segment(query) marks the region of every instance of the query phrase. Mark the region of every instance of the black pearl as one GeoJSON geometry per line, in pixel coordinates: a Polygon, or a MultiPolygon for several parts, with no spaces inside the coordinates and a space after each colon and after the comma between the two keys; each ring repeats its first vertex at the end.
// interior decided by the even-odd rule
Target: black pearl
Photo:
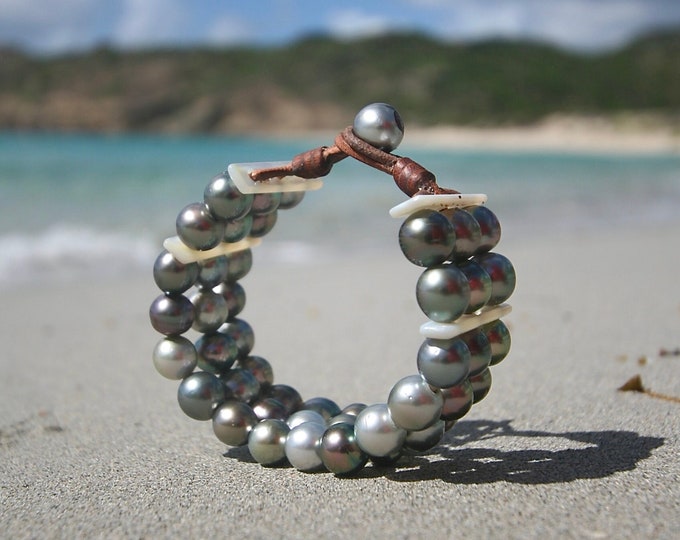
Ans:
{"type": "Polygon", "coordinates": [[[184,379],[180,384],[178,391],[178,401],[181,408],[186,415],[197,420],[211,420],[214,410],[227,398],[227,391],[222,383],[215,375],[205,372],[195,372],[184,379]]]}
{"type": "Polygon", "coordinates": [[[260,390],[260,384],[252,373],[246,370],[238,368],[235,368],[221,374],[221,379],[226,388],[229,390],[234,398],[244,402],[249,403],[258,397],[260,390]]]}
{"type": "Polygon", "coordinates": [[[246,296],[244,288],[238,283],[222,283],[213,289],[216,293],[221,295],[225,300],[228,312],[227,316],[227,320],[233,319],[235,317],[244,309],[246,301],[246,296]]]}
{"type": "Polygon", "coordinates": [[[175,294],[171,295],[162,295],[157,297],[152,303],[150,307],[149,314],[151,323],[154,329],[162,334],[171,335],[182,334],[191,328],[194,320],[194,307],[190,300],[182,295],[175,294]]]}
{"type": "Polygon", "coordinates": [[[215,177],[206,187],[204,191],[204,202],[209,209],[212,215],[221,220],[233,220],[238,219],[246,215],[251,207],[253,199],[253,195],[249,194],[242,194],[231,179],[228,174],[224,173],[215,177]]]}
{"type": "Polygon", "coordinates": [[[286,409],[288,415],[289,415],[301,409],[303,405],[303,401],[301,396],[298,391],[289,385],[281,384],[274,384],[266,392],[266,397],[271,397],[276,399],[283,404],[286,409]]]}
{"type": "Polygon", "coordinates": [[[240,367],[249,371],[255,376],[262,388],[267,388],[272,385],[274,380],[273,369],[270,363],[265,359],[259,356],[249,356],[239,360],[239,365],[240,367]]]}
{"type": "Polygon", "coordinates": [[[327,421],[341,413],[340,407],[332,400],[322,397],[315,397],[305,401],[303,404],[302,409],[315,411],[322,415],[327,421]]]}
{"type": "Polygon", "coordinates": [[[281,420],[286,420],[287,416],[288,416],[286,408],[279,400],[271,397],[266,397],[255,401],[252,405],[253,410],[258,420],[274,419],[281,420]]]}
{"type": "Polygon", "coordinates": [[[250,232],[250,236],[254,238],[260,238],[271,232],[277,222],[278,214],[277,210],[270,213],[259,215],[255,215],[253,218],[252,224],[250,232]]]}
{"type": "Polygon", "coordinates": [[[337,475],[341,475],[350,474],[359,470],[364,467],[367,462],[368,457],[360,448],[357,442],[353,425],[340,423],[332,426],[327,429],[321,439],[318,454],[327,469],[337,475]]]}
{"type": "Polygon", "coordinates": [[[501,236],[501,228],[499,220],[492,211],[485,206],[475,206],[467,209],[478,223],[480,227],[481,235],[480,243],[475,253],[482,253],[487,252],[494,248],[499,243],[501,236]]]}
{"type": "Polygon", "coordinates": [[[194,318],[193,329],[202,333],[215,331],[225,322],[228,312],[226,302],[223,296],[208,289],[209,290],[200,290],[191,297],[191,301],[194,306],[194,318]]]}
{"type": "Polygon", "coordinates": [[[199,263],[199,269],[198,282],[202,288],[213,288],[226,279],[228,268],[228,260],[226,256],[219,256],[199,263]]]}
{"type": "Polygon", "coordinates": [[[424,271],[419,278],[416,287],[416,296],[418,304],[424,313],[432,320],[438,322],[452,322],[463,314],[468,306],[470,298],[470,288],[466,275],[453,265],[443,265],[430,268],[424,271]]]}
{"type": "Polygon", "coordinates": [[[243,278],[251,270],[253,262],[252,251],[249,249],[245,249],[227,255],[227,275],[225,279],[226,282],[231,283],[235,282],[243,278]]]}
{"type": "Polygon", "coordinates": [[[498,253],[489,253],[477,256],[473,260],[479,264],[490,276],[492,284],[491,296],[488,303],[490,305],[497,305],[506,301],[512,294],[515,288],[516,282],[516,275],[515,270],[511,262],[505,257],[498,253]]]}
{"type": "Polygon", "coordinates": [[[244,239],[249,235],[252,226],[253,216],[249,214],[237,220],[231,220],[226,223],[223,241],[227,243],[234,243],[244,239]]]}
{"type": "Polygon", "coordinates": [[[459,339],[465,343],[470,353],[469,376],[477,375],[489,367],[491,360],[491,346],[484,332],[479,329],[475,329],[459,336],[459,339]]]}
{"type": "Polygon", "coordinates": [[[176,222],[176,229],[178,235],[184,244],[193,249],[198,250],[208,250],[215,247],[220,244],[223,238],[225,230],[225,226],[224,222],[218,221],[214,218],[205,204],[201,203],[193,203],[188,205],[178,214],[176,222]]]}
{"type": "Polygon", "coordinates": [[[252,327],[245,321],[241,319],[236,318],[226,322],[225,324],[221,326],[220,331],[230,337],[235,341],[238,351],[239,358],[245,358],[254,347],[255,337],[252,327]]]}
{"type": "Polygon", "coordinates": [[[465,312],[468,314],[473,313],[483,307],[489,302],[492,292],[492,282],[488,273],[480,265],[471,260],[460,263],[458,267],[467,277],[470,288],[470,299],[468,307],[465,312]]]}
{"type": "Polygon", "coordinates": [[[291,209],[295,207],[303,200],[305,193],[304,191],[290,191],[288,192],[282,192],[279,204],[279,209],[291,209]]]}
{"type": "Polygon", "coordinates": [[[373,103],[366,106],[359,111],[356,116],[353,123],[353,131],[355,135],[372,145],[387,152],[390,152],[398,147],[403,138],[404,132],[404,126],[401,118],[397,110],[389,104],[383,103],[373,103]]]}
{"type": "Polygon", "coordinates": [[[487,369],[478,375],[469,377],[469,380],[473,390],[475,404],[481,401],[489,393],[492,381],[491,370],[487,369]]]}
{"type": "Polygon", "coordinates": [[[445,388],[459,384],[467,377],[469,373],[471,356],[470,351],[464,341],[459,338],[454,338],[449,340],[427,339],[421,346],[417,355],[417,365],[420,373],[430,386],[440,388],[445,388]]]}
{"type": "Polygon", "coordinates": [[[175,259],[173,255],[164,249],[159,255],[155,261],[153,269],[153,274],[154,280],[159,289],[168,294],[176,293],[181,294],[190,288],[197,280],[199,273],[199,267],[197,263],[193,263],[185,264],[175,259]]]}
{"type": "Polygon", "coordinates": [[[281,199],[281,193],[277,192],[271,193],[259,193],[254,196],[252,206],[250,211],[253,216],[263,215],[271,213],[277,210],[281,199]]]}
{"type": "Polygon", "coordinates": [[[195,345],[197,353],[198,365],[202,370],[209,372],[218,374],[228,371],[236,361],[238,354],[236,343],[232,337],[223,333],[216,332],[206,334],[202,336],[197,340],[195,345]]]}
{"type": "Polygon", "coordinates": [[[482,235],[479,223],[476,220],[469,212],[463,209],[450,209],[442,212],[450,221],[454,229],[456,239],[451,257],[451,260],[458,261],[467,259],[473,255],[479,247],[482,235]]]}
{"type": "Polygon", "coordinates": [[[244,403],[233,400],[229,400],[220,405],[216,410],[212,418],[212,422],[213,430],[218,439],[229,446],[241,446],[247,443],[250,432],[258,422],[258,420],[252,409],[244,403]]]}
{"type": "Polygon", "coordinates": [[[443,401],[442,411],[440,417],[443,420],[449,422],[458,420],[467,414],[473,405],[474,393],[473,388],[469,380],[467,379],[461,383],[461,384],[441,390],[443,401]]]}
{"type": "Polygon", "coordinates": [[[490,365],[493,366],[501,362],[507,355],[511,346],[511,335],[506,325],[501,320],[497,320],[483,326],[481,329],[488,339],[491,346],[491,360],[490,365]]]}
{"type": "Polygon", "coordinates": [[[400,248],[408,260],[414,264],[425,267],[439,265],[448,259],[453,249],[456,237],[453,226],[445,216],[438,212],[431,210],[421,210],[408,217],[401,225],[398,236],[400,248]]]}

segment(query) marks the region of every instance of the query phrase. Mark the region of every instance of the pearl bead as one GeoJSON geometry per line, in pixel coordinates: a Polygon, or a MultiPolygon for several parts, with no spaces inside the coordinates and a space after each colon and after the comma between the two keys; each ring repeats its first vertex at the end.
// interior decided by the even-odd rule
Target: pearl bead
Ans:
{"type": "Polygon", "coordinates": [[[252,257],[252,253],[250,249],[245,249],[230,254],[226,256],[228,260],[227,267],[228,267],[227,276],[225,281],[231,283],[235,282],[243,278],[251,270],[253,261],[252,257]]]}
{"type": "Polygon", "coordinates": [[[277,399],[270,397],[266,397],[255,401],[252,405],[253,411],[259,420],[271,419],[286,420],[287,412],[285,406],[277,399]]]}
{"type": "Polygon", "coordinates": [[[465,261],[457,266],[465,275],[468,280],[470,288],[470,301],[465,313],[469,314],[473,313],[485,306],[489,302],[492,292],[492,282],[490,276],[480,265],[473,261],[465,261]]]}
{"type": "Polygon", "coordinates": [[[253,374],[261,387],[269,387],[273,382],[274,378],[272,365],[267,360],[259,356],[249,356],[239,360],[239,366],[253,374]]]}
{"type": "Polygon", "coordinates": [[[382,403],[367,407],[359,413],[354,424],[357,443],[364,452],[371,456],[384,457],[399,451],[407,435],[406,431],[395,424],[391,417],[387,404],[382,403]]]}
{"type": "Polygon", "coordinates": [[[251,430],[248,439],[248,448],[253,458],[259,463],[263,465],[275,465],[285,459],[285,444],[287,436],[290,430],[286,423],[280,420],[274,419],[268,419],[260,422],[251,430]]]}
{"type": "Polygon", "coordinates": [[[281,198],[279,204],[279,209],[291,209],[298,205],[302,201],[304,197],[305,193],[304,191],[290,191],[281,193],[281,198]]]}
{"type": "Polygon", "coordinates": [[[362,108],[354,119],[353,128],[355,135],[372,145],[385,151],[390,152],[398,147],[403,138],[404,132],[404,125],[398,112],[390,105],[383,103],[373,103],[362,108]]]}
{"type": "Polygon", "coordinates": [[[234,243],[243,239],[249,235],[252,226],[253,216],[249,214],[238,220],[232,220],[226,223],[223,241],[229,243],[234,243]]]}
{"type": "Polygon", "coordinates": [[[440,418],[445,421],[449,422],[458,420],[467,414],[473,405],[473,389],[470,381],[467,379],[460,384],[449,388],[442,389],[443,404],[440,418]]]}
{"type": "Polygon", "coordinates": [[[224,235],[225,227],[224,223],[218,221],[213,218],[205,204],[201,203],[193,203],[186,206],[179,214],[176,221],[176,229],[178,235],[184,244],[193,249],[200,250],[208,250],[215,247],[221,242],[224,235]]]}
{"type": "Polygon", "coordinates": [[[228,321],[220,327],[220,331],[233,339],[236,344],[239,358],[246,358],[252,349],[253,349],[255,340],[254,333],[251,326],[245,321],[241,319],[236,318],[228,321]]]}
{"type": "Polygon", "coordinates": [[[324,433],[318,450],[318,454],[327,469],[337,475],[349,474],[359,470],[364,467],[368,459],[367,455],[361,450],[357,443],[354,431],[354,426],[340,423],[328,428],[324,433]]]}
{"type": "Polygon", "coordinates": [[[442,420],[438,420],[431,426],[422,430],[409,432],[404,442],[404,447],[417,452],[424,452],[436,446],[441,440],[444,434],[445,428],[445,422],[442,420]]]}
{"type": "Polygon", "coordinates": [[[481,329],[484,333],[489,341],[491,348],[491,360],[490,365],[493,366],[501,362],[507,355],[511,346],[511,335],[506,325],[501,320],[497,320],[483,326],[481,329]]]}
{"type": "Polygon", "coordinates": [[[499,220],[492,211],[485,206],[475,206],[467,209],[478,223],[480,227],[481,237],[476,253],[482,253],[487,252],[494,248],[499,243],[501,236],[501,228],[499,220]]]}
{"type": "Polygon", "coordinates": [[[233,220],[238,219],[246,215],[250,209],[253,199],[253,195],[241,193],[229,176],[225,173],[217,176],[207,185],[204,191],[204,202],[209,209],[212,215],[221,220],[233,220]]]}
{"type": "Polygon", "coordinates": [[[153,362],[155,367],[160,374],[168,379],[179,380],[184,378],[192,373],[197,363],[197,353],[193,344],[186,338],[179,336],[169,336],[159,341],[155,347],[153,353],[153,362]]]}
{"type": "Polygon", "coordinates": [[[224,298],[227,306],[227,320],[233,319],[235,317],[244,309],[246,302],[246,296],[245,291],[239,283],[235,282],[236,283],[222,283],[216,286],[213,290],[224,298]]]}
{"type": "Polygon", "coordinates": [[[458,338],[447,340],[427,339],[421,346],[417,355],[417,366],[421,375],[432,387],[445,388],[459,384],[468,376],[470,365],[471,354],[464,341],[458,338]]]}
{"type": "Polygon", "coordinates": [[[328,421],[333,417],[338,415],[341,411],[338,405],[332,400],[322,397],[317,397],[306,400],[301,407],[306,410],[312,410],[317,412],[323,416],[328,421]]]}
{"type": "Polygon", "coordinates": [[[422,273],[417,282],[416,289],[416,296],[418,304],[424,313],[432,320],[438,322],[452,322],[463,314],[468,306],[470,298],[470,287],[466,276],[457,268],[451,265],[429,268],[422,273]]]}
{"type": "Polygon", "coordinates": [[[254,375],[248,371],[240,368],[235,368],[226,372],[221,375],[221,379],[226,388],[230,391],[234,398],[247,403],[251,402],[258,397],[260,390],[260,385],[254,375]]]}
{"type": "Polygon", "coordinates": [[[516,276],[514,268],[511,262],[503,255],[496,253],[488,253],[473,258],[489,275],[492,283],[492,291],[488,305],[497,305],[502,303],[508,299],[513,293],[516,283],[516,276]]]}
{"type": "Polygon", "coordinates": [[[303,404],[302,398],[297,390],[288,385],[282,384],[277,384],[271,386],[266,393],[267,397],[271,397],[280,401],[284,406],[288,415],[292,414],[302,408],[303,404]]]}
{"type": "Polygon", "coordinates": [[[323,435],[326,429],[324,425],[313,422],[305,422],[292,428],[288,435],[285,445],[285,455],[292,466],[301,471],[313,471],[322,467],[323,463],[318,453],[323,435]]]}
{"type": "Polygon", "coordinates": [[[438,212],[430,210],[421,210],[408,217],[401,225],[398,236],[400,248],[408,260],[414,264],[425,267],[431,267],[445,262],[451,254],[456,240],[453,225],[445,216],[438,212]]]}
{"type": "Polygon", "coordinates": [[[196,347],[198,362],[198,366],[203,370],[208,372],[217,374],[226,372],[232,367],[238,356],[238,351],[235,341],[229,336],[220,332],[216,332],[202,335],[196,342],[196,347]]]}
{"type": "Polygon", "coordinates": [[[286,421],[290,428],[292,429],[301,424],[308,422],[312,422],[321,425],[325,430],[326,424],[326,420],[318,412],[310,410],[301,410],[290,415],[286,421]]]}
{"type": "Polygon", "coordinates": [[[350,415],[357,416],[362,410],[366,408],[366,405],[362,403],[352,403],[343,408],[341,412],[344,414],[348,414],[350,415]]]}
{"type": "Polygon", "coordinates": [[[199,420],[210,420],[214,411],[227,397],[226,389],[222,383],[215,375],[205,372],[195,372],[184,379],[180,384],[178,391],[178,401],[181,408],[185,414],[194,419],[199,420]]]}
{"type": "Polygon", "coordinates": [[[216,331],[225,321],[228,314],[228,310],[226,302],[223,296],[216,293],[211,290],[200,290],[190,298],[194,308],[194,318],[193,329],[203,333],[216,331]]]}
{"type": "Polygon", "coordinates": [[[453,260],[465,260],[472,256],[477,250],[481,242],[481,230],[479,224],[469,212],[463,209],[450,209],[442,212],[450,221],[454,229],[456,239],[451,258],[453,260]]]}
{"type": "Polygon", "coordinates": [[[197,280],[199,273],[199,267],[197,263],[184,264],[179,261],[168,251],[164,250],[159,255],[155,261],[153,269],[153,274],[154,280],[159,289],[166,293],[171,294],[173,293],[180,294],[190,288],[197,280]]]}
{"type": "Polygon", "coordinates": [[[481,330],[477,329],[466,332],[458,337],[464,342],[470,352],[469,376],[477,375],[489,367],[491,360],[491,347],[487,337],[481,330]]]}
{"type": "Polygon", "coordinates": [[[171,295],[159,295],[152,303],[149,311],[150,321],[154,329],[162,334],[169,335],[182,334],[191,328],[194,320],[194,306],[185,296],[175,294],[171,295]]]}
{"type": "Polygon", "coordinates": [[[475,404],[484,399],[489,392],[492,382],[491,369],[487,369],[478,375],[469,377],[469,380],[473,390],[474,400],[475,404]]]}
{"type": "Polygon", "coordinates": [[[280,203],[281,197],[281,193],[277,192],[270,193],[260,193],[255,195],[253,201],[250,213],[254,216],[269,214],[276,211],[280,203]]]}
{"type": "Polygon", "coordinates": [[[254,216],[250,232],[250,236],[254,238],[260,238],[271,232],[277,222],[278,216],[277,210],[267,214],[254,216]]]}
{"type": "Polygon", "coordinates": [[[342,423],[344,424],[355,425],[356,416],[344,413],[337,414],[339,415],[334,416],[327,421],[327,426],[329,427],[333,425],[342,423]]]}
{"type": "Polygon", "coordinates": [[[199,265],[199,275],[197,280],[201,287],[206,288],[212,288],[216,286],[226,279],[228,270],[228,260],[226,256],[220,256],[201,262],[199,265]]]}
{"type": "Polygon", "coordinates": [[[259,421],[252,409],[244,403],[235,400],[231,400],[224,403],[217,408],[212,418],[212,424],[213,430],[218,439],[228,446],[241,446],[247,444],[249,433],[259,421]]]}
{"type": "Polygon", "coordinates": [[[395,384],[390,392],[387,403],[391,417],[396,425],[409,431],[421,430],[433,424],[440,416],[443,400],[440,390],[432,390],[425,380],[419,375],[412,375],[402,379],[395,384]]]}

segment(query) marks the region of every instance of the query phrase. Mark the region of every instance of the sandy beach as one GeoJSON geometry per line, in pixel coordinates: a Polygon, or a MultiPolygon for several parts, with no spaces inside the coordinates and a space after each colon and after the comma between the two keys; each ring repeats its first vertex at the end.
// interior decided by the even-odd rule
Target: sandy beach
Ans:
{"type": "MultiPolygon", "coordinates": [[[[247,538],[431,538],[674,538],[680,528],[680,403],[616,389],[637,373],[649,390],[680,398],[680,357],[659,353],[680,347],[680,291],[677,285],[679,223],[661,227],[647,222],[618,230],[552,231],[549,223],[541,235],[516,234],[513,222],[506,224],[500,250],[513,260],[519,279],[508,320],[514,343],[509,357],[493,370],[493,389],[431,452],[402,459],[396,467],[367,467],[357,477],[341,479],[329,473],[306,474],[289,467],[263,468],[242,449],[228,449],[213,436],[210,425],[185,418],[176,403],[176,383],[162,378],[152,367],[151,351],[158,338],[148,323],[147,309],[156,292],[150,273],[50,287],[41,283],[3,291],[3,347],[0,392],[0,520],[5,538],[206,538],[238,535],[247,538]]],[[[383,401],[396,379],[415,372],[415,354],[421,341],[417,327],[425,320],[415,303],[413,288],[419,272],[398,253],[327,264],[260,266],[256,265],[243,282],[249,298],[243,317],[256,329],[255,352],[271,360],[277,382],[294,385],[305,398],[322,395],[341,403],[383,401]]]]}

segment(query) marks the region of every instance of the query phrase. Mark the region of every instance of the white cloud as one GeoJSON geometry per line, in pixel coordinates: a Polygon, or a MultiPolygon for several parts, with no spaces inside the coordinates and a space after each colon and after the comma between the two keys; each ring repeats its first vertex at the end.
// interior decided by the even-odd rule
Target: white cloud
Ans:
{"type": "Polygon", "coordinates": [[[347,10],[333,11],[328,14],[327,21],[327,27],[329,32],[334,36],[345,39],[349,39],[372,36],[383,34],[394,28],[390,23],[389,18],[383,15],[369,14],[360,10],[348,9],[347,10]]]}
{"type": "Polygon", "coordinates": [[[166,42],[177,42],[177,38],[182,36],[183,26],[187,19],[187,14],[184,8],[186,3],[181,0],[124,0],[122,13],[113,33],[113,41],[120,46],[127,47],[156,45],[166,42]]]}
{"type": "Polygon", "coordinates": [[[206,33],[206,38],[209,43],[216,45],[229,45],[249,42],[254,41],[257,36],[255,31],[247,22],[236,16],[231,14],[224,14],[213,21],[206,33]]]}

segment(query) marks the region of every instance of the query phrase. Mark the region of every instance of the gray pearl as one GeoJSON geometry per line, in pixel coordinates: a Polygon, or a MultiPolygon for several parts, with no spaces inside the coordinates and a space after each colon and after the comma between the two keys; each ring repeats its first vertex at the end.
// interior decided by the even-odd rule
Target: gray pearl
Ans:
{"type": "Polygon", "coordinates": [[[373,103],[362,108],[354,119],[353,128],[355,135],[374,146],[383,150],[389,152],[397,148],[403,139],[404,131],[404,125],[398,112],[390,105],[383,103],[373,103]]]}
{"type": "Polygon", "coordinates": [[[235,400],[231,400],[224,403],[217,408],[212,418],[212,424],[213,430],[218,439],[228,446],[240,446],[245,445],[248,441],[249,433],[259,421],[252,409],[244,403],[235,400]]]}
{"type": "Polygon", "coordinates": [[[469,377],[469,380],[473,390],[474,400],[475,404],[479,402],[485,398],[489,392],[492,382],[492,378],[490,369],[487,369],[478,375],[469,377]]]}
{"type": "Polygon", "coordinates": [[[357,416],[362,410],[366,408],[366,405],[362,403],[352,403],[343,408],[341,412],[344,414],[348,414],[350,415],[357,416]]]}
{"type": "Polygon", "coordinates": [[[493,366],[501,362],[507,355],[511,346],[511,335],[506,325],[501,320],[497,320],[483,326],[481,329],[484,333],[489,341],[491,348],[491,360],[490,365],[493,366]]]}
{"type": "Polygon", "coordinates": [[[160,374],[168,379],[177,380],[183,379],[192,373],[197,363],[197,353],[193,344],[186,338],[179,336],[169,336],[159,341],[155,347],[153,353],[153,362],[155,367],[160,374]]]}
{"type": "Polygon", "coordinates": [[[470,287],[465,274],[453,265],[446,265],[429,268],[422,273],[417,282],[416,289],[416,296],[418,304],[424,313],[432,320],[438,322],[452,322],[462,315],[468,307],[470,298],[470,287]]]}
{"type": "Polygon", "coordinates": [[[286,422],[289,426],[292,429],[301,424],[308,422],[316,423],[324,427],[324,431],[326,427],[326,420],[318,412],[310,410],[301,410],[296,412],[289,416],[286,422]]]}
{"type": "Polygon", "coordinates": [[[177,215],[176,226],[177,233],[183,243],[193,249],[200,250],[208,250],[213,248],[220,244],[224,235],[225,223],[218,221],[213,217],[205,204],[201,203],[190,203],[177,215]]]}
{"type": "Polygon", "coordinates": [[[205,371],[217,374],[227,372],[232,366],[236,360],[238,355],[238,350],[235,341],[229,336],[220,332],[216,332],[203,335],[196,341],[196,348],[199,367],[205,371]]]}
{"type": "Polygon", "coordinates": [[[251,431],[248,440],[248,448],[253,458],[259,463],[266,466],[278,464],[285,459],[285,445],[287,436],[290,430],[286,423],[280,420],[272,419],[260,421],[251,431]]]}
{"type": "Polygon", "coordinates": [[[235,368],[221,374],[221,379],[226,388],[230,391],[233,397],[241,401],[248,403],[252,401],[258,397],[260,390],[260,385],[254,375],[248,371],[243,369],[235,368]]]}
{"type": "Polygon", "coordinates": [[[278,216],[278,212],[274,211],[270,213],[262,215],[255,215],[253,218],[252,224],[250,232],[250,236],[254,238],[260,238],[271,232],[277,222],[278,216]]]}
{"type": "Polygon", "coordinates": [[[281,198],[279,204],[279,209],[291,209],[295,207],[303,200],[305,193],[304,191],[290,191],[281,193],[281,198]]]}
{"type": "Polygon", "coordinates": [[[344,424],[355,425],[356,416],[344,413],[341,413],[331,418],[327,422],[327,426],[329,427],[333,425],[342,423],[344,424]]]}
{"type": "Polygon", "coordinates": [[[473,402],[473,389],[471,383],[467,379],[460,384],[446,389],[442,389],[441,393],[444,401],[440,418],[445,421],[456,421],[463,417],[471,409],[473,402]]]}
{"type": "Polygon", "coordinates": [[[159,295],[152,303],[149,311],[150,321],[154,329],[162,334],[171,335],[182,334],[191,328],[194,320],[194,307],[190,300],[184,296],[176,294],[171,295],[159,295]]]}
{"type": "Polygon", "coordinates": [[[255,195],[250,212],[253,216],[264,215],[271,213],[277,210],[281,199],[281,193],[277,192],[271,193],[260,193],[255,195]]]}
{"type": "Polygon", "coordinates": [[[399,452],[407,435],[406,431],[395,424],[391,417],[387,404],[382,403],[369,406],[359,413],[354,424],[357,442],[360,448],[370,456],[385,457],[399,452]]]}
{"type": "Polygon", "coordinates": [[[288,414],[289,415],[301,409],[303,405],[303,401],[301,395],[291,386],[283,384],[274,384],[266,391],[266,396],[274,398],[280,401],[284,406],[288,414]]]}
{"type": "Polygon", "coordinates": [[[204,288],[212,288],[216,286],[226,279],[228,271],[228,260],[226,256],[219,256],[202,262],[199,265],[199,269],[198,283],[204,288]]]}
{"type": "Polygon", "coordinates": [[[489,302],[492,292],[492,282],[488,273],[478,263],[472,261],[465,261],[457,266],[467,277],[470,288],[470,301],[465,313],[471,314],[485,306],[489,302]]]}
{"type": "Polygon", "coordinates": [[[249,214],[240,219],[228,221],[225,227],[225,233],[223,239],[224,242],[229,243],[234,243],[246,238],[249,234],[252,226],[253,216],[249,214]]]}
{"type": "Polygon", "coordinates": [[[449,258],[453,250],[456,238],[453,226],[445,216],[438,212],[431,210],[422,210],[409,216],[401,225],[398,235],[400,248],[408,260],[414,264],[425,267],[429,267],[441,264],[449,258]]]}
{"type": "Polygon", "coordinates": [[[252,257],[252,253],[250,249],[245,249],[228,255],[227,254],[228,264],[227,263],[228,271],[225,281],[232,283],[242,279],[251,270],[253,261],[252,257]]]}
{"type": "Polygon", "coordinates": [[[354,426],[340,423],[330,427],[323,434],[318,451],[319,456],[327,469],[337,475],[343,475],[350,474],[359,470],[364,467],[369,457],[362,451],[358,445],[354,431],[354,426]]]}
{"type": "Polygon", "coordinates": [[[467,208],[467,209],[479,224],[481,233],[481,237],[479,245],[476,251],[477,254],[487,252],[494,248],[499,243],[501,236],[501,227],[498,219],[492,211],[485,206],[476,206],[467,208]]]}
{"type": "Polygon", "coordinates": [[[487,337],[481,330],[477,329],[466,332],[458,337],[464,342],[469,350],[470,354],[469,372],[468,376],[475,376],[487,369],[491,361],[491,347],[487,337]]]}
{"type": "Polygon", "coordinates": [[[235,282],[236,283],[222,283],[216,286],[213,290],[225,298],[228,313],[227,316],[227,320],[233,319],[235,317],[244,309],[246,302],[246,296],[244,288],[240,284],[235,282]]]}
{"type": "Polygon", "coordinates": [[[332,400],[322,397],[317,397],[306,400],[302,406],[303,409],[308,410],[314,410],[320,414],[328,421],[333,417],[338,415],[341,411],[338,405],[332,400]]]}
{"type": "Polygon", "coordinates": [[[274,419],[286,421],[287,413],[285,406],[277,399],[270,397],[266,397],[255,401],[252,405],[253,411],[259,420],[274,419]]]}
{"type": "Polygon", "coordinates": [[[439,388],[447,388],[461,383],[469,374],[471,354],[465,342],[458,338],[446,340],[428,339],[421,345],[417,355],[417,364],[420,374],[431,386],[439,388]]]}
{"type": "Polygon", "coordinates": [[[172,254],[165,250],[159,254],[155,261],[153,269],[153,275],[156,285],[164,292],[170,294],[180,294],[187,290],[196,282],[199,272],[199,267],[197,263],[184,264],[174,258],[172,254]]]}
{"type": "Polygon", "coordinates": [[[249,194],[242,194],[226,172],[213,178],[204,191],[204,202],[209,209],[212,215],[221,220],[233,220],[238,219],[246,215],[250,209],[253,199],[253,195],[249,194]]]}
{"type": "Polygon", "coordinates": [[[205,372],[195,372],[184,379],[180,384],[178,391],[178,401],[181,408],[185,414],[194,419],[199,420],[210,420],[214,411],[227,398],[227,392],[223,384],[215,375],[205,372]]]}
{"type": "Polygon", "coordinates": [[[416,431],[424,429],[434,423],[440,416],[443,400],[440,390],[433,390],[420,375],[412,375],[402,379],[395,384],[390,392],[387,403],[392,420],[398,426],[408,431],[416,431]]]}
{"type": "Polygon", "coordinates": [[[326,426],[312,422],[307,422],[293,427],[289,433],[285,445],[285,453],[288,460],[292,466],[301,471],[312,471],[320,469],[323,463],[318,454],[318,450],[321,443],[321,439],[326,429],[326,426]]]}
{"type": "Polygon", "coordinates": [[[228,310],[226,302],[223,296],[216,293],[211,290],[200,290],[191,297],[191,301],[194,307],[194,318],[193,329],[203,333],[216,331],[225,321],[228,314],[228,310]]]}
{"type": "Polygon", "coordinates": [[[488,303],[490,305],[497,305],[506,301],[512,294],[516,285],[516,275],[515,270],[511,262],[504,256],[498,253],[488,253],[483,255],[475,256],[473,260],[479,264],[490,276],[492,284],[491,296],[488,303]]]}
{"type": "Polygon", "coordinates": [[[220,327],[220,332],[221,332],[231,337],[236,343],[239,358],[246,358],[254,346],[255,338],[252,327],[245,321],[241,319],[235,318],[228,321],[220,327]]]}
{"type": "Polygon", "coordinates": [[[404,447],[417,452],[424,452],[436,446],[441,440],[444,434],[445,428],[445,423],[443,420],[439,420],[431,426],[422,430],[409,432],[404,442],[404,447]]]}
{"type": "Polygon", "coordinates": [[[458,261],[467,259],[473,255],[479,247],[481,242],[481,230],[479,224],[469,212],[463,209],[450,209],[442,212],[450,221],[454,229],[456,238],[451,258],[451,260],[458,261]]]}
{"type": "Polygon", "coordinates": [[[266,388],[272,384],[274,379],[273,370],[272,366],[267,360],[259,356],[249,356],[239,360],[239,366],[253,374],[261,387],[266,388]]]}

